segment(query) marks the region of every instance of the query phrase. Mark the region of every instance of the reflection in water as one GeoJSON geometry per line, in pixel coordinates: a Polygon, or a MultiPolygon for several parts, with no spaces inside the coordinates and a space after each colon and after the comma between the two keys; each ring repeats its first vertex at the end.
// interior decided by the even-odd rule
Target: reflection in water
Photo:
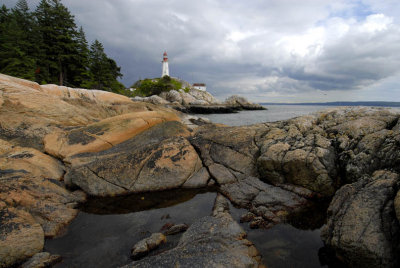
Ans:
{"type": "MultiPolygon", "coordinates": [[[[130,262],[130,250],[135,243],[155,232],[159,232],[165,224],[176,224],[185,223],[189,225],[197,219],[211,214],[213,204],[217,193],[194,190],[174,190],[164,192],[140,194],[111,198],[92,198],[80,208],[82,211],[68,228],[64,236],[46,241],[45,250],[53,254],[62,255],[64,261],[55,267],[118,267],[130,262]]],[[[340,267],[335,265],[336,260],[329,250],[324,248],[320,236],[320,229],[325,220],[325,215],[327,204],[321,204],[292,215],[286,224],[280,224],[268,229],[250,229],[248,223],[241,224],[248,234],[248,239],[253,242],[263,257],[263,261],[269,268],[292,267],[320,267],[329,263],[329,267],[340,267]]],[[[176,246],[182,234],[167,236],[167,243],[150,254],[154,255],[176,246]]],[[[231,213],[234,219],[239,222],[240,216],[248,211],[242,209],[231,207],[231,213]]]]}
{"type": "MultiPolygon", "coordinates": [[[[59,238],[46,240],[45,250],[53,254],[60,254],[64,261],[55,267],[118,267],[130,262],[130,250],[135,243],[155,232],[159,232],[163,225],[170,223],[178,224],[183,223],[190,225],[194,220],[211,214],[212,207],[216,196],[216,192],[185,191],[181,190],[156,193],[136,195],[124,197],[100,199],[91,199],[68,228],[66,234],[59,238]]],[[[152,254],[172,248],[176,245],[181,235],[167,236],[167,242],[152,254]]]]}
{"type": "Polygon", "coordinates": [[[114,197],[95,197],[91,198],[79,208],[81,211],[92,214],[101,214],[105,215],[114,214],[123,214],[142,211],[146,210],[164,208],[176,205],[190,200],[196,196],[197,194],[210,192],[216,189],[208,188],[206,189],[176,189],[167,191],[151,192],[114,197]]]}
{"type": "MultiPolygon", "coordinates": [[[[276,225],[269,229],[251,229],[248,223],[242,223],[241,225],[246,231],[248,235],[247,238],[254,243],[256,247],[262,256],[263,263],[270,268],[299,267],[319,267],[327,265],[330,267],[340,267],[335,257],[329,252],[325,248],[320,236],[320,230],[325,222],[326,218],[326,211],[328,206],[328,202],[321,202],[313,206],[311,206],[299,212],[291,214],[286,223],[276,225]]],[[[239,221],[241,215],[247,212],[245,209],[236,208],[231,205],[231,213],[235,220],[239,221]]]]}
{"type": "Polygon", "coordinates": [[[296,228],[302,230],[313,230],[320,229],[326,222],[326,212],[328,208],[330,200],[322,201],[323,200],[316,202],[315,201],[312,205],[301,210],[299,210],[289,214],[286,221],[287,223],[296,228]]]}

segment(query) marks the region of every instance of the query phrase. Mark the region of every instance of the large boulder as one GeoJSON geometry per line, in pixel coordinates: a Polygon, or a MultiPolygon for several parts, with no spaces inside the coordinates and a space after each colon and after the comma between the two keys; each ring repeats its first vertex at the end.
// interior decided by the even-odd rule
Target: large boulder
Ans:
{"type": "Polygon", "coordinates": [[[145,258],[125,266],[125,268],[132,267],[217,267],[264,267],[260,262],[261,259],[257,250],[251,242],[245,239],[246,235],[245,231],[232,218],[229,213],[229,205],[226,200],[222,196],[218,196],[214,207],[213,216],[208,216],[200,219],[193,223],[189,228],[182,236],[177,247],[154,256],[145,258]]]}
{"type": "Polygon", "coordinates": [[[131,258],[135,259],[139,259],[146,255],[151,251],[155,249],[161,245],[162,244],[166,242],[166,238],[164,234],[160,233],[154,233],[149,237],[142,240],[136,243],[133,247],[131,251],[131,258]]]}
{"type": "Polygon", "coordinates": [[[318,125],[315,117],[311,117],[305,118],[300,118],[270,125],[269,131],[259,139],[260,151],[260,156],[257,160],[257,165],[262,179],[271,183],[276,184],[288,183],[304,187],[322,195],[332,196],[336,189],[336,181],[337,173],[335,150],[330,141],[325,135],[323,131],[318,125]]]}
{"type": "Polygon", "coordinates": [[[259,104],[249,102],[247,99],[241,96],[235,95],[233,95],[226,99],[224,103],[227,105],[235,106],[239,106],[241,109],[248,110],[264,110],[267,109],[259,104]]]}
{"type": "Polygon", "coordinates": [[[297,188],[287,188],[274,186],[265,183],[254,177],[242,176],[238,176],[237,182],[229,183],[221,185],[220,190],[223,194],[229,198],[232,203],[239,207],[246,208],[252,215],[245,220],[251,222],[249,226],[256,227],[260,227],[269,228],[288,219],[293,213],[298,213],[313,204],[306,198],[312,197],[312,194],[307,189],[297,188]]]}
{"type": "Polygon", "coordinates": [[[397,192],[399,188],[399,175],[388,171],[377,171],[371,176],[364,176],[354,183],[343,186],[335,195],[328,209],[328,221],[322,231],[322,237],[326,245],[334,249],[337,255],[352,267],[398,267],[398,250],[400,234],[399,222],[395,216],[394,201],[397,192]]]}
{"type": "Polygon", "coordinates": [[[11,141],[15,144],[26,147],[30,147],[43,150],[43,139],[46,135],[56,131],[64,130],[73,127],[79,127],[87,125],[109,117],[131,112],[160,111],[171,111],[171,110],[153,105],[148,103],[134,102],[128,98],[114,93],[96,90],[74,89],[52,85],[41,86],[36,83],[0,74],[0,85],[1,89],[0,100],[0,138],[11,141]]]}
{"type": "Polygon", "coordinates": [[[204,91],[192,88],[188,93],[195,99],[207,104],[220,104],[221,102],[216,99],[213,95],[206,91],[204,91]]]}
{"type": "Polygon", "coordinates": [[[136,96],[130,99],[134,101],[139,101],[146,102],[154,104],[167,104],[170,102],[157,95],[151,95],[153,96],[146,97],[142,97],[136,96]]]}
{"type": "Polygon", "coordinates": [[[73,164],[65,177],[67,183],[78,186],[91,195],[104,196],[117,195],[138,192],[163,190],[181,187],[188,180],[201,171],[202,165],[201,160],[192,146],[184,137],[190,134],[187,129],[180,123],[171,121],[156,125],[141,133],[134,137],[107,150],[96,153],[86,153],[74,155],[66,160],[73,164]]]}
{"type": "Polygon", "coordinates": [[[263,126],[235,127],[218,126],[210,124],[199,127],[195,130],[195,134],[190,140],[197,150],[199,151],[204,164],[218,177],[218,175],[216,174],[227,173],[235,174],[235,172],[252,176],[257,176],[256,157],[259,151],[258,147],[254,142],[254,138],[256,134],[263,126]]]}
{"type": "Polygon", "coordinates": [[[29,213],[21,209],[19,209],[5,206],[4,202],[0,201],[0,267],[9,267],[28,258],[41,251],[42,251],[44,244],[44,233],[42,228],[29,213]]]}
{"type": "Polygon", "coordinates": [[[74,206],[85,200],[85,195],[80,192],[72,193],[65,189],[62,181],[64,173],[64,168],[62,164],[56,160],[34,149],[14,146],[7,142],[0,140],[0,199],[5,203],[8,208],[13,207],[24,210],[32,214],[33,218],[41,225],[45,235],[50,237],[56,235],[77,215],[78,211],[74,206]]]}
{"type": "Polygon", "coordinates": [[[164,98],[168,101],[172,103],[176,102],[177,103],[182,104],[182,98],[181,94],[177,91],[176,90],[172,90],[168,92],[164,95],[166,96],[162,95],[160,96],[164,98]]]}
{"type": "Polygon", "coordinates": [[[51,133],[45,136],[44,141],[45,151],[50,154],[60,158],[64,158],[78,153],[91,152],[97,152],[107,149],[133,137],[151,127],[162,122],[169,121],[178,121],[180,120],[175,113],[169,112],[147,111],[143,112],[130,113],[107,118],[98,122],[81,127],[72,129],[67,131],[60,131],[51,133]]]}
{"type": "Polygon", "coordinates": [[[39,268],[52,267],[56,264],[62,261],[62,257],[59,255],[51,255],[50,253],[46,252],[41,252],[36,254],[31,258],[20,266],[22,268],[39,268]]]}

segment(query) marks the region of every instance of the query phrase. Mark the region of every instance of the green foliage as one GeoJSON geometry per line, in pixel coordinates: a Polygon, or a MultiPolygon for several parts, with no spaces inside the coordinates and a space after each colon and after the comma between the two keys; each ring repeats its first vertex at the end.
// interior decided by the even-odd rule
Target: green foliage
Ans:
{"type": "Polygon", "coordinates": [[[77,29],[74,17],[66,7],[58,0],[41,0],[34,12],[30,12],[26,0],[18,0],[15,7],[9,11],[4,4],[0,9],[0,72],[6,74],[36,81],[42,84],[53,83],[75,87],[93,88],[114,91],[122,90],[124,86],[116,79],[122,76],[121,72],[115,61],[107,56],[101,43],[96,40],[90,50],[82,27],[77,29]]]}
{"type": "Polygon", "coordinates": [[[165,76],[161,78],[149,79],[140,80],[136,82],[132,86],[132,87],[137,89],[134,91],[134,95],[137,96],[145,97],[153,95],[158,95],[163,92],[167,92],[171,90],[178,90],[182,88],[182,83],[176,80],[171,78],[169,76],[165,76]]]}
{"type": "Polygon", "coordinates": [[[125,87],[115,79],[122,76],[120,69],[112,58],[108,58],[104,51],[103,45],[96,39],[90,47],[89,58],[89,68],[91,75],[91,83],[92,87],[98,89],[103,90],[116,91],[120,90],[125,87]]]}
{"type": "Polygon", "coordinates": [[[36,60],[33,56],[33,53],[36,48],[33,38],[30,37],[34,34],[33,19],[29,12],[27,4],[25,0],[19,0],[17,3],[15,8],[10,11],[3,5],[0,12],[0,72],[27,79],[34,79],[34,75],[36,60]]]}

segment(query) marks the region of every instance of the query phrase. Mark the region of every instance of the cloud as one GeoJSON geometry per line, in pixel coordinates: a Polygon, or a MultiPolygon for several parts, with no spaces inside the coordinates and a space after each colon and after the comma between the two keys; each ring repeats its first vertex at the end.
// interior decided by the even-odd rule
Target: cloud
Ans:
{"type": "MultiPolygon", "coordinates": [[[[217,0],[192,1],[176,0],[165,1],[159,0],[64,0],[63,2],[75,16],[77,23],[83,26],[89,40],[99,39],[104,45],[107,53],[122,66],[123,81],[128,87],[139,78],[160,76],[162,52],[167,49],[170,60],[170,74],[193,82],[205,82],[212,93],[221,98],[234,94],[246,95],[250,99],[261,101],[293,101],[302,100],[307,101],[320,100],[326,96],[334,100],[347,97],[361,100],[367,96],[381,98],[383,91],[388,92],[397,96],[393,88],[400,69],[399,23],[400,3],[394,0],[362,0],[358,1],[342,0],[297,0],[239,1],[217,0]]],[[[7,6],[13,6],[16,1],[5,0],[7,6]]],[[[29,3],[35,5],[35,0],[29,3]]]]}

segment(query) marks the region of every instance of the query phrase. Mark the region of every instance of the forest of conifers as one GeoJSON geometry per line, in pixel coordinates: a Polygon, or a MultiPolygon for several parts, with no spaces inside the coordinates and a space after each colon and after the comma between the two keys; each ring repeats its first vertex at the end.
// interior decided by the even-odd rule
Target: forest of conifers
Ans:
{"type": "Polygon", "coordinates": [[[101,43],[97,39],[89,46],[82,27],[77,27],[73,16],[60,0],[41,0],[34,11],[30,11],[26,0],[18,0],[14,8],[8,9],[4,4],[0,9],[0,73],[6,74],[35,81],[41,84],[46,84],[50,83],[72,87],[107,90],[117,92],[125,87],[116,79],[123,76],[115,61],[107,56],[101,43]]]}

